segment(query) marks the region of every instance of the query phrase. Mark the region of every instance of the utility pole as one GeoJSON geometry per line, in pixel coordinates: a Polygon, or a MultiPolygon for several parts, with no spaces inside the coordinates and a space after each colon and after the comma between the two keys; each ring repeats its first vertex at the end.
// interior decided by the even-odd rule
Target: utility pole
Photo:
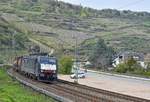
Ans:
{"type": "Polygon", "coordinates": [[[14,56],[16,56],[15,45],[15,36],[16,32],[15,30],[12,34],[12,57],[11,62],[12,64],[14,56]]]}
{"type": "Polygon", "coordinates": [[[78,83],[78,57],[77,53],[78,55],[77,46],[77,36],[75,36],[75,68],[76,66],[75,71],[76,77],[74,81],[76,83],[78,83]]]}
{"type": "MultiPolygon", "coordinates": [[[[77,44],[78,46],[77,42],[78,38],[77,40],[77,34],[76,36],[73,32],[72,35],[72,37],[75,41],[74,53],[75,59],[75,66],[74,64],[75,68],[73,69],[75,69],[74,73],[76,77],[75,76],[74,83],[78,83],[78,55],[77,44]]],[[[73,23],[74,23],[72,19],[71,23],[70,28],[71,26],[71,30],[73,30],[73,25],[74,27],[73,23]]]]}

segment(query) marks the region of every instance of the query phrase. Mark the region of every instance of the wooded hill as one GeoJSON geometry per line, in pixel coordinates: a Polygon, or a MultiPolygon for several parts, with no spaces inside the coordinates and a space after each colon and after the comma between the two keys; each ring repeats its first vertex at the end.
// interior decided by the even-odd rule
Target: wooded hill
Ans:
{"type": "MultiPolygon", "coordinates": [[[[129,50],[146,53],[150,51],[150,13],[146,12],[135,12],[128,10],[121,11],[109,9],[97,10],[80,6],[82,5],[74,5],[67,3],[62,2],[55,0],[0,0],[0,9],[1,21],[4,22],[9,29],[3,31],[3,23],[1,26],[1,36],[2,36],[0,40],[3,45],[9,45],[10,40],[12,37],[11,33],[16,31],[17,35],[24,35],[24,38],[27,34],[27,39],[32,38],[32,40],[36,41],[41,44],[45,45],[54,49],[56,53],[68,53],[72,55],[74,53],[75,39],[76,37],[78,41],[78,47],[79,55],[85,58],[90,53],[92,48],[93,50],[93,45],[96,44],[97,38],[101,38],[105,40],[105,42],[108,46],[112,46],[116,52],[124,50],[129,50]],[[8,33],[10,29],[14,29],[9,35],[8,33]],[[4,39],[8,39],[7,40],[7,44],[6,43],[4,39]]],[[[17,46],[24,46],[17,41],[17,46]]],[[[28,40],[24,40],[25,42],[28,40]]]]}

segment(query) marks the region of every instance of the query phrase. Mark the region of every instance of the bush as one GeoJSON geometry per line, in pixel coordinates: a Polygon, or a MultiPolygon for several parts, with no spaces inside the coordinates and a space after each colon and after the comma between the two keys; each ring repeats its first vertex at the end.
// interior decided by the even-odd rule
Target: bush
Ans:
{"type": "Polygon", "coordinates": [[[147,77],[150,77],[150,71],[148,71],[144,69],[140,68],[139,70],[139,68],[137,69],[133,72],[131,73],[135,74],[140,75],[147,77]]]}
{"type": "Polygon", "coordinates": [[[124,73],[126,73],[128,69],[128,67],[125,63],[121,63],[123,64],[119,64],[115,69],[115,72],[124,73]]]}
{"type": "Polygon", "coordinates": [[[60,61],[59,64],[60,64],[60,68],[59,72],[62,74],[71,74],[72,67],[73,61],[72,63],[72,58],[67,56],[63,56],[60,61]]]}
{"type": "Polygon", "coordinates": [[[150,71],[148,71],[144,73],[144,75],[150,77],[150,71]]]}
{"type": "Polygon", "coordinates": [[[150,62],[148,62],[147,65],[147,69],[145,70],[150,71],[150,62]]]}
{"type": "Polygon", "coordinates": [[[116,67],[115,71],[121,73],[133,72],[137,70],[138,71],[142,71],[142,67],[132,58],[130,58],[124,63],[120,64],[116,67]]]}
{"type": "Polygon", "coordinates": [[[134,71],[134,70],[138,68],[136,67],[139,67],[136,61],[135,61],[132,57],[128,59],[125,64],[127,65],[127,69],[130,73],[130,71],[134,71]]]}
{"type": "Polygon", "coordinates": [[[119,64],[115,69],[114,71],[120,73],[128,73],[132,74],[141,75],[146,77],[150,77],[150,70],[149,69],[145,69],[140,66],[136,61],[131,58],[132,59],[129,59],[124,63],[119,64]]]}

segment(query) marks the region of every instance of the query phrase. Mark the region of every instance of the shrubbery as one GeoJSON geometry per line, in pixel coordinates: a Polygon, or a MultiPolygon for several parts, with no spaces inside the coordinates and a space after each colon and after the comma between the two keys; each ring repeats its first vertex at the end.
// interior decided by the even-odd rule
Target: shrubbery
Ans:
{"type": "Polygon", "coordinates": [[[138,75],[142,75],[148,77],[150,76],[150,71],[147,67],[147,69],[142,68],[133,58],[128,59],[126,62],[120,64],[116,67],[114,71],[120,73],[129,73],[138,75]]]}
{"type": "Polygon", "coordinates": [[[115,69],[116,72],[122,73],[133,72],[137,70],[142,69],[140,65],[132,58],[129,58],[128,60],[123,63],[119,64],[115,69]]]}
{"type": "Polygon", "coordinates": [[[127,70],[127,65],[125,63],[121,63],[123,64],[119,64],[115,69],[115,72],[124,73],[126,73],[128,69],[127,70]]]}
{"type": "Polygon", "coordinates": [[[71,74],[72,66],[73,62],[72,61],[72,57],[67,56],[63,56],[60,60],[59,67],[60,65],[59,72],[62,74],[71,74]]]}

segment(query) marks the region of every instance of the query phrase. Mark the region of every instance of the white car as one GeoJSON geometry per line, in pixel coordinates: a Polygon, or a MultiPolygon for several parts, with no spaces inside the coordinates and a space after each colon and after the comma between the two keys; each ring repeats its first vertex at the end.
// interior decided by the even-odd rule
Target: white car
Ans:
{"type": "Polygon", "coordinates": [[[85,73],[78,73],[78,75],[77,77],[75,73],[71,75],[70,74],[70,78],[74,79],[78,77],[79,78],[85,78],[85,73]]]}

